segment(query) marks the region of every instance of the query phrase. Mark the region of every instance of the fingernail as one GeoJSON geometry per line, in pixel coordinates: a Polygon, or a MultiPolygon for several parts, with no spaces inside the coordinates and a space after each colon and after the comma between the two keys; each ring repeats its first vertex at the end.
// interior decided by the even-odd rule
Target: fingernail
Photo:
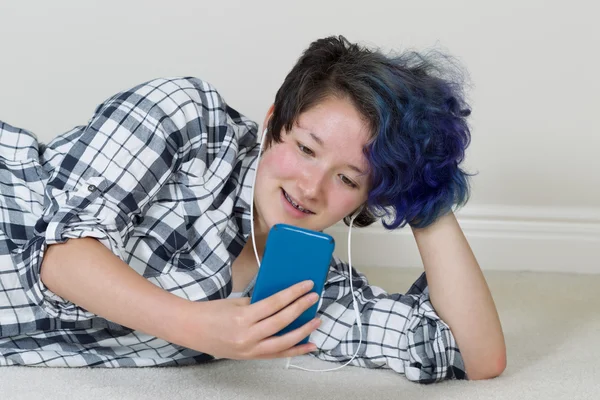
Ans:
{"type": "Polygon", "coordinates": [[[305,281],[303,285],[303,288],[307,290],[312,288],[314,284],[314,282],[309,280],[310,281],[305,281]]]}
{"type": "Polygon", "coordinates": [[[310,301],[313,305],[315,303],[319,300],[319,296],[315,293],[311,293],[309,296],[310,301]]]}

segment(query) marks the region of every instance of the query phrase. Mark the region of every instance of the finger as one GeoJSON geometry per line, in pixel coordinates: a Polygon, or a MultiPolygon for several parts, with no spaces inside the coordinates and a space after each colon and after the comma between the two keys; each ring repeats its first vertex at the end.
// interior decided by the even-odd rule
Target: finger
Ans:
{"type": "Polygon", "coordinates": [[[279,292],[269,297],[250,305],[249,307],[251,322],[254,323],[262,320],[276,313],[290,304],[304,294],[311,290],[314,284],[312,281],[303,281],[279,292]]]}
{"type": "Polygon", "coordinates": [[[272,336],[263,340],[257,345],[255,349],[258,356],[262,355],[282,353],[289,350],[300,342],[320,326],[321,321],[317,318],[315,318],[299,328],[280,336],[272,336]]]}
{"type": "Polygon", "coordinates": [[[265,338],[272,336],[286,327],[300,316],[305,311],[314,305],[319,299],[319,297],[316,293],[312,292],[300,298],[275,314],[258,322],[250,327],[250,332],[253,338],[259,341],[265,338]]]}
{"type": "Polygon", "coordinates": [[[316,345],[310,343],[299,345],[278,353],[264,355],[257,358],[258,359],[268,359],[281,358],[294,357],[310,353],[316,351],[317,349],[316,345]]]}

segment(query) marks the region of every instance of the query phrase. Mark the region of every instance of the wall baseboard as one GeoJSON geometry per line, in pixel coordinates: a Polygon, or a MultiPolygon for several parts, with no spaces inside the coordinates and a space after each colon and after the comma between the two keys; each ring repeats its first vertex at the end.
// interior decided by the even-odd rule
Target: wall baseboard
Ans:
{"type": "MultiPolygon", "coordinates": [[[[600,274],[600,208],[530,207],[523,207],[496,205],[486,206],[467,206],[456,212],[457,219],[482,269],[488,270],[551,272],[600,274]]],[[[394,231],[386,231],[380,223],[371,227],[352,229],[352,264],[359,269],[361,265],[372,267],[422,268],[423,264],[411,229],[407,227],[394,231]]],[[[336,255],[347,261],[347,242],[348,228],[342,222],[326,230],[336,239],[336,255]]]]}

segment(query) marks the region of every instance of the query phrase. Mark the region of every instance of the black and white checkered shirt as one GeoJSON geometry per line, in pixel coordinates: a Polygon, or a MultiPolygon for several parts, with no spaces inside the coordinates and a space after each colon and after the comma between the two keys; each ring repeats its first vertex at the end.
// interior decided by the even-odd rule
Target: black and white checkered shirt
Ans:
{"type": "MultiPolygon", "coordinates": [[[[230,107],[210,84],[194,78],[157,79],[114,95],[98,107],[87,125],[76,127],[44,145],[30,132],[0,122],[0,365],[120,367],[182,365],[208,360],[213,357],[187,349],[103,319],[51,292],[40,280],[40,265],[47,245],[81,237],[94,237],[150,282],[178,296],[194,301],[227,298],[231,293],[231,265],[250,235],[251,186],[258,155],[257,125],[230,107]]],[[[354,270],[352,278],[362,318],[363,344],[352,364],[372,368],[390,368],[415,381],[427,383],[450,378],[466,378],[463,361],[449,327],[437,315],[430,302],[424,274],[406,294],[389,294],[367,282],[365,276],[354,270]]],[[[319,309],[322,325],[310,338],[319,347],[315,355],[321,359],[342,362],[354,355],[359,336],[352,305],[347,264],[333,258],[319,309]]],[[[244,294],[251,295],[252,284],[244,294]]]]}

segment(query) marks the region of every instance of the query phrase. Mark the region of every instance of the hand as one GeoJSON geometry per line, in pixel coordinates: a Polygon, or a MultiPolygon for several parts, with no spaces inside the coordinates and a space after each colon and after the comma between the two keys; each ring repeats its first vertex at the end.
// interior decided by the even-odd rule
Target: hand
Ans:
{"type": "Polygon", "coordinates": [[[292,357],[305,354],[316,349],[315,345],[310,343],[295,346],[317,328],[321,321],[316,318],[302,326],[281,336],[273,336],[293,321],[319,300],[316,293],[305,294],[313,287],[313,282],[307,281],[299,283],[251,305],[249,298],[236,298],[215,300],[191,304],[186,336],[189,337],[184,346],[206,353],[218,358],[241,359],[263,359],[292,357]]]}

